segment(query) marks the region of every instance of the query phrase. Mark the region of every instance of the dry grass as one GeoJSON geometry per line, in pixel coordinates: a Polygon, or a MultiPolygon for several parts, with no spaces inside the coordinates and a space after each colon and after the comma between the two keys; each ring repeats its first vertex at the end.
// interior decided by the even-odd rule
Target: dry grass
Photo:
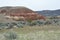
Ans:
{"type": "Polygon", "coordinates": [[[13,31],[17,32],[19,38],[17,39],[20,40],[60,40],[60,27],[58,26],[46,25],[42,26],[30,26],[32,27],[26,26],[22,28],[18,28],[8,29],[0,30],[0,37],[1,39],[1,35],[2,35],[7,32],[9,31],[13,31]]]}
{"type": "MultiPolygon", "coordinates": [[[[22,28],[12,28],[13,30],[19,33],[24,33],[25,34],[26,33],[38,31],[56,31],[60,30],[60,26],[56,26],[50,25],[45,25],[43,26],[26,26],[22,28]]],[[[0,30],[0,34],[1,33],[11,30],[12,29],[2,29],[4,30],[0,30]]]]}

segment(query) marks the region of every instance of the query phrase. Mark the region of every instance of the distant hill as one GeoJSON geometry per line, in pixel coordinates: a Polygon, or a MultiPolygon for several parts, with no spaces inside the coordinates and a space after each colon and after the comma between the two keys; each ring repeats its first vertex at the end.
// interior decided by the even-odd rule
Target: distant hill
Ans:
{"type": "Polygon", "coordinates": [[[36,12],[45,16],[56,16],[60,15],[60,9],[56,10],[49,10],[37,11],[36,12]]]}

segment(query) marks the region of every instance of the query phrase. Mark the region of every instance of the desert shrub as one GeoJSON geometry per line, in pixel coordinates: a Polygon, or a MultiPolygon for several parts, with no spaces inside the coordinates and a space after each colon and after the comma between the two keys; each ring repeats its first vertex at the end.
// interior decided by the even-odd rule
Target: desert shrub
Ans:
{"type": "Polygon", "coordinates": [[[32,26],[37,25],[39,26],[44,24],[45,22],[42,20],[34,20],[36,21],[32,21],[30,25],[32,26]]]}
{"type": "Polygon", "coordinates": [[[36,22],[34,21],[28,20],[27,23],[27,25],[32,26],[36,25],[36,22]]]}
{"type": "Polygon", "coordinates": [[[13,31],[12,32],[10,31],[8,32],[7,32],[4,34],[5,40],[17,40],[18,36],[16,35],[18,34],[13,31]]]}
{"type": "Polygon", "coordinates": [[[16,26],[20,28],[21,26],[22,28],[26,25],[28,25],[28,22],[26,21],[20,21],[16,22],[17,25],[16,26]]]}
{"type": "Polygon", "coordinates": [[[25,24],[27,23],[24,21],[19,21],[15,23],[20,24],[26,25],[25,24]]]}
{"type": "Polygon", "coordinates": [[[0,23],[0,29],[5,29],[12,28],[13,25],[10,23],[0,23]]]}
{"type": "Polygon", "coordinates": [[[59,26],[60,24],[60,20],[57,19],[57,21],[55,18],[54,23],[55,25],[59,26]]]}
{"type": "Polygon", "coordinates": [[[34,22],[31,23],[32,27],[33,26],[37,24],[34,22]]]}
{"type": "Polygon", "coordinates": [[[22,21],[18,21],[20,22],[16,22],[6,23],[0,23],[0,30],[3,29],[10,29],[14,27],[15,26],[19,28],[24,26],[26,23],[22,21]]]}
{"type": "Polygon", "coordinates": [[[53,19],[51,20],[55,23],[59,22],[59,19],[53,19]]]}
{"type": "Polygon", "coordinates": [[[14,25],[12,23],[8,23],[8,28],[6,29],[10,29],[13,28],[14,25]]]}
{"type": "Polygon", "coordinates": [[[0,23],[0,30],[5,28],[6,27],[5,23],[0,23]]]}
{"type": "Polygon", "coordinates": [[[51,16],[50,19],[59,19],[59,18],[55,16],[51,16]]]}
{"type": "Polygon", "coordinates": [[[56,24],[59,25],[60,25],[60,21],[56,24]]]}
{"type": "Polygon", "coordinates": [[[30,26],[33,26],[37,24],[32,22],[27,24],[30,26]]]}
{"type": "Polygon", "coordinates": [[[45,21],[43,20],[37,20],[36,23],[37,21],[37,25],[40,25],[38,26],[43,25],[44,25],[45,21]]]}
{"type": "Polygon", "coordinates": [[[13,22],[10,24],[17,25],[17,23],[15,22],[13,22]]]}
{"type": "Polygon", "coordinates": [[[25,26],[22,24],[18,24],[16,25],[19,29],[21,27],[22,28],[25,26]]]}
{"type": "Polygon", "coordinates": [[[52,24],[52,21],[47,21],[46,20],[45,25],[49,25],[52,24]]]}
{"type": "Polygon", "coordinates": [[[58,23],[60,20],[58,19],[50,19],[52,20],[47,20],[45,23],[45,25],[58,25],[58,23]]]}
{"type": "Polygon", "coordinates": [[[31,23],[33,20],[27,20],[27,22],[31,23]]]}

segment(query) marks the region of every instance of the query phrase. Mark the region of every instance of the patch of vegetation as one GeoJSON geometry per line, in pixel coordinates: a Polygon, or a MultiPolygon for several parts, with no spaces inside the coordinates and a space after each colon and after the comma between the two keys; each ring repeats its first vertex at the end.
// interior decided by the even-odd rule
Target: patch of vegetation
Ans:
{"type": "Polygon", "coordinates": [[[5,40],[17,40],[18,36],[16,35],[18,34],[13,31],[9,32],[8,32],[4,34],[5,40]]]}
{"type": "Polygon", "coordinates": [[[1,23],[0,21],[0,30],[3,29],[10,29],[14,27],[15,26],[18,28],[22,28],[26,26],[34,26],[38,25],[36,26],[46,25],[50,25],[59,26],[60,24],[60,19],[50,19],[48,20],[31,20],[23,21],[19,21],[8,23],[9,22],[5,23],[1,23]]]}

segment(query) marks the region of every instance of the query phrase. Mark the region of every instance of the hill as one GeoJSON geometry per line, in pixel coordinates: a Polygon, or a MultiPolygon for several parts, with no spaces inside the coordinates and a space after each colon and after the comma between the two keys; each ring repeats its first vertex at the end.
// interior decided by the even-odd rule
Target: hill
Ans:
{"type": "Polygon", "coordinates": [[[56,16],[60,15],[60,9],[56,10],[49,10],[37,11],[36,12],[43,15],[48,16],[56,16]]]}
{"type": "Polygon", "coordinates": [[[32,10],[26,7],[20,6],[13,7],[8,6],[4,7],[0,7],[0,14],[5,14],[5,16],[9,16],[7,17],[15,20],[34,20],[41,19],[45,19],[45,17],[44,16],[39,14],[32,10]]]}

